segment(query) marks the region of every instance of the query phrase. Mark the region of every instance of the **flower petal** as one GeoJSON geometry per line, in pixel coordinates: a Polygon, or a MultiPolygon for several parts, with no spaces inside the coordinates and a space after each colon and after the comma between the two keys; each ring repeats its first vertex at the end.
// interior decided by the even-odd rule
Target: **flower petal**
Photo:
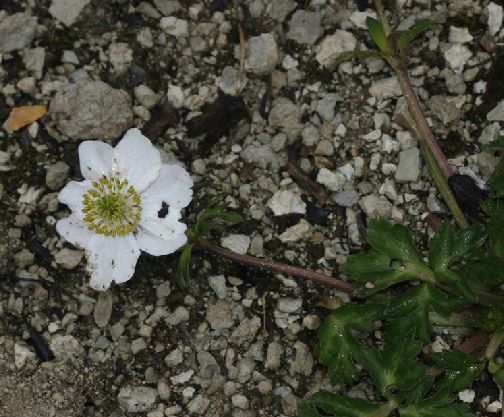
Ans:
{"type": "Polygon", "coordinates": [[[83,194],[93,186],[89,180],[86,180],[81,182],[71,181],[59,192],[58,197],[59,201],[64,204],[68,206],[77,217],[82,220],[83,216],[82,210],[83,206],[82,200],[83,198],[83,194]]]}
{"type": "Polygon", "coordinates": [[[118,173],[122,178],[126,178],[135,189],[139,193],[146,189],[158,176],[161,168],[161,159],[159,150],[156,149],[149,139],[142,135],[139,129],[134,128],[128,130],[123,138],[114,149],[114,171],[118,173]]]}
{"type": "Polygon", "coordinates": [[[86,224],[81,221],[77,216],[73,215],[68,217],[60,220],[56,223],[56,229],[59,234],[66,240],[76,246],[84,249],[91,238],[94,234],[87,228],[86,224]]]}
{"type": "Polygon", "coordinates": [[[142,202],[143,206],[154,206],[150,209],[154,209],[161,210],[163,201],[171,207],[182,208],[187,206],[190,202],[192,197],[192,190],[193,182],[188,172],[182,167],[178,165],[173,165],[163,164],[159,174],[155,180],[141,195],[142,202]]]}
{"type": "Polygon", "coordinates": [[[112,173],[113,153],[113,149],[110,145],[100,141],[83,141],[79,147],[79,153],[80,167],[83,177],[89,180],[96,180],[103,176],[108,176],[112,173]]]}
{"type": "MultiPolygon", "coordinates": [[[[141,232],[158,238],[166,242],[174,241],[172,245],[173,249],[170,253],[174,251],[187,242],[179,236],[185,234],[187,227],[184,223],[179,222],[180,216],[180,210],[174,207],[170,207],[166,216],[161,218],[156,213],[153,215],[147,215],[143,211],[142,218],[139,223],[141,232]]],[[[151,240],[148,241],[149,236],[140,237],[142,233],[138,233],[137,238],[142,245],[145,245],[145,251],[151,254],[150,250],[156,251],[156,248],[148,246],[149,242],[152,243],[151,240]]],[[[170,246],[167,242],[165,247],[170,246]]]]}
{"type": "Polygon", "coordinates": [[[133,235],[129,235],[118,237],[110,237],[102,235],[94,234],[86,246],[87,270],[91,275],[90,286],[96,290],[102,291],[107,289],[113,280],[117,283],[122,283],[128,281],[134,274],[136,263],[140,254],[140,250],[137,241],[133,235]]]}
{"type": "Polygon", "coordinates": [[[136,235],[139,246],[141,250],[150,254],[150,255],[157,256],[167,255],[173,253],[187,243],[187,237],[184,232],[175,234],[168,241],[157,236],[156,236],[144,229],[140,228],[136,235]]]}

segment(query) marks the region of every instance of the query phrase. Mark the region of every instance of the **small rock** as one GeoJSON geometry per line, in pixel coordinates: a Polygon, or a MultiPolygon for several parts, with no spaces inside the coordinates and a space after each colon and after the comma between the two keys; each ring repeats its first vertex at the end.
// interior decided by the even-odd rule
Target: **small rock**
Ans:
{"type": "Polygon", "coordinates": [[[294,359],[291,361],[289,371],[291,375],[300,374],[307,376],[311,374],[314,362],[313,357],[307,345],[302,342],[298,341],[293,345],[296,352],[294,359]]]}
{"type": "Polygon", "coordinates": [[[78,266],[81,261],[83,257],[83,251],[79,250],[75,250],[66,248],[59,250],[55,255],[55,261],[64,268],[69,270],[73,269],[78,266]]]}
{"type": "Polygon", "coordinates": [[[134,413],[146,412],[152,409],[157,399],[158,394],[156,389],[142,386],[136,387],[128,386],[120,389],[118,396],[119,405],[123,411],[134,413]]]}
{"type": "Polygon", "coordinates": [[[45,59],[45,49],[41,47],[37,47],[35,48],[26,50],[23,54],[23,61],[25,66],[27,70],[31,73],[38,79],[42,78],[45,59]]]}
{"type": "Polygon", "coordinates": [[[287,37],[294,40],[299,43],[313,45],[322,34],[321,19],[320,13],[316,12],[307,12],[303,10],[297,10],[292,16],[289,25],[289,30],[287,34],[287,37]]]}
{"type": "Polygon", "coordinates": [[[108,290],[100,293],[96,304],[93,313],[93,317],[96,324],[99,328],[103,328],[107,326],[111,316],[113,304],[113,299],[111,294],[108,290]]]}
{"type": "Polygon", "coordinates": [[[274,100],[269,116],[269,124],[273,127],[279,127],[283,129],[285,133],[289,138],[294,139],[298,136],[303,127],[300,122],[301,112],[298,106],[288,99],[284,97],[281,97],[274,100]]]}
{"type": "Polygon", "coordinates": [[[335,195],[334,200],[338,205],[345,207],[350,207],[358,203],[360,197],[358,192],[354,191],[341,191],[343,192],[339,192],[335,195]]]}
{"type": "Polygon", "coordinates": [[[197,354],[197,358],[200,368],[200,373],[202,377],[208,379],[212,378],[215,374],[220,374],[220,367],[215,359],[211,354],[206,351],[199,351],[197,354]]]}
{"type": "Polygon", "coordinates": [[[373,195],[368,195],[361,198],[359,204],[363,211],[371,218],[387,217],[391,214],[392,207],[391,203],[387,199],[386,197],[373,195]]]}
{"type": "Polygon", "coordinates": [[[188,34],[188,21],[172,16],[168,16],[170,17],[165,17],[161,18],[160,22],[160,26],[162,30],[170,35],[177,37],[186,37],[188,34]]]}
{"type": "Polygon", "coordinates": [[[460,95],[465,94],[467,88],[463,77],[461,74],[454,74],[452,75],[447,77],[446,82],[447,88],[450,93],[460,95]]]}
{"type": "Polygon", "coordinates": [[[306,213],[306,204],[302,200],[300,194],[289,190],[278,190],[267,203],[269,208],[272,210],[275,216],[279,216],[287,214],[295,213],[304,214],[306,213]]]}
{"type": "Polygon", "coordinates": [[[174,312],[170,313],[165,319],[166,323],[171,324],[169,325],[175,326],[183,322],[185,322],[189,320],[189,312],[186,307],[180,306],[176,308],[174,312]]]}
{"type": "Polygon", "coordinates": [[[246,71],[259,75],[263,75],[271,73],[279,62],[279,53],[277,43],[274,34],[270,33],[264,33],[260,35],[250,38],[247,43],[247,51],[245,63],[245,67],[246,71]]]}
{"type": "Polygon", "coordinates": [[[450,26],[449,38],[449,42],[456,43],[467,43],[472,41],[473,40],[473,36],[469,33],[469,31],[467,27],[462,27],[450,26]]]}
{"type": "Polygon", "coordinates": [[[222,275],[218,275],[216,276],[210,276],[208,279],[210,288],[214,291],[218,298],[222,299],[226,298],[227,293],[226,278],[222,275]]]}
{"type": "Polygon", "coordinates": [[[208,306],[206,316],[206,320],[209,322],[212,329],[223,329],[232,327],[234,324],[232,306],[227,302],[223,300],[220,300],[216,303],[208,306]]]}
{"type": "Polygon", "coordinates": [[[402,91],[399,83],[397,77],[394,76],[379,80],[373,82],[368,92],[374,97],[380,99],[384,99],[396,97],[401,95],[402,91]]]}
{"type": "Polygon", "coordinates": [[[250,237],[242,234],[233,234],[222,238],[221,243],[222,246],[235,252],[239,254],[246,254],[248,250],[250,243],[250,237]]]}
{"type": "Polygon", "coordinates": [[[489,404],[486,409],[489,413],[496,413],[502,409],[502,404],[500,401],[496,400],[489,404]]]}
{"type": "Polygon", "coordinates": [[[475,391],[470,389],[466,389],[458,393],[458,396],[461,401],[465,403],[471,403],[474,401],[475,397],[475,391]]]}
{"type": "Polygon", "coordinates": [[[57,19],[63,23],[68,27],[73,25],[78,18],[81,12],[90,2],[90,0],[74,0],[70,1],[66,0],[52,0],[51,6],[49,8],[49,12],[53,17],[57,19]]]}
{"type": "Polygon", "coordinates": [[[68,177],[70,171],[70,167],[63,161],[60,161],[56,163],[47,167],[46,170],[46,174],[45,181],[47,186],[52,190],[59,190],[65,184],[68,177]]]}
{"type": "Polygon", "coordinates": [[[174,349],[176,350],[171,351],[164,359],[165,364],[169,367],[173,367],[182,363],[184,359],[182,351],[178,349],[174,349]]]}
{"type": "Polygon", "coordinates": [[[165,16],[170,16],[178,11],[181,7],[181,6],[178,0],[153,0],[153,2],[157,9],[165,16]]]}
{"type": "Polygon", "coordinates": [[[70,358],[80,356],[84,351],[78,340],[74,337],[70,335],[62,335],[58,334],[53,336],[50,342],[50,348],[54,354],[56,358],[70,358]]]}
{"type": "Polygon", "coordinates": [[[119,74],[124,74],[133,60],[133,51],[130,47],[128,43],[120,42],[118,43],[111,43],[108,50],[109,59],[115,71],[119,74]]]}
{"type": "Polygon", "coordinates": [[[320,44],[316,55],[316,59],[322,67],[333,68],[335,65],[340,54],[347,51],[353,51],[357,45],[357,41],[354,35],[350,32],[338,29],[333,35],[329,35],[324,38],[320,44]]]}
{"type": "Polygon", "coordinates": [[[488,21],[489,31],[492,36],[497,34],[500,30],[502,25],[503,19],[503,7],[493,2],[488,5],[488,21]]]}
{"type": "Polygon", "coordinates": [[[218,84],[220,90],[227,94],[231,95],[235,95],[240,92],[238,88],[243,89],[246,83],[245,79],[240,80],[240,75],[239,71],[234,68],[230,66],[226,66],[223,70],[219,79],[218,84]]]}
{"type": "Polygon", "coordinates": [[[277,305],[277,309],[282,312],[285,313],[291,314],[300,312],[302,307],[302,299],[300,298],[290,298],[286,297],[284,298],[280,298],[277,305]]]}
{"type": "Polygon", "coordinates": [[[255,316],[251,318],[246,318],[242,320],[237,328],[233,332],[229,338],[229,342],[233,344],[240,345],[244,343],[249,342],[253,340],[258,330],[261,326],[261,318],[255,316]]]}
{"type": "Polygon", "coordinates": [[[190,401],[187,406],[189,412],[194,414],[201,415],[205,414],[205,413],[207,409],[210,404],[210,400],[200,394],[198,394],[195,398],[190,401]]]}
{"type": "Polygon", "coordinates": [[[330,156],[334,155],[334,148],[332,144],[329,140],[323,140],[319,141],[316,148],[315,149],[314,154],[317,155],[326,156],[330,156]]]}
{"type": "Polygon", "coordinates": [[[288,15],[294,10],[298,7],[296,1],[292,0],[276,0],[268,3],[269,9],[269,15],[271,18],[280,22],[283,22],[288,15]]]}
{"type": "Polygon", "coordinates": [[[0,21],[0,54],[7,53],[27,47],[34,39],[36,34],[37,18],[32,16],[28,13],[16,13],[0,21]]]}
{"type": "Polygon", "coordinates": [[[231,397],[232,403],[233,406],[242,409],[248,409],[249,407],[249,403],[248,398],[241,394],[236,394],[231,397]]]}
{"type": "Polygon", "coordinates": [[[281,364],[281,357],[283,353],[283,348],[281,344],[273,340],[268,346],[267,350],[265,367],[271,370],[275,370],[279,368],[281,364]]]}
{"type": "Polygon", "coordinates": [[[375,11],[368,8],[368,9],[362,12],[360,11],[355,11],[349,16],[349,20],[357,27],[361,29],[366,29],[367,31],[367,26],[366,22],[368,17],[370,17],[377,20],[377,16],[375,11]]]}
{"type": "Polygon", "coordinates": [[[491,110],[487,115],[487,120],[490,121],[504,121],[504,100],[501,100],[494,109],[491,110]]]}
{"type": "Polygon", "coordinates": [[[399,157],[399,164],[395,174],[395,178],[398,183],[416,182],[419,180],[421,168],[420,153],[419,148],[411,148],[400,152],[399,157]]]}
{"type": "Polygon", "coordinates": [[[135,96],[140,103],[146,108],[150,109],[156,105],[158,101],[158,97],[151,88],[145,85],[138,85],[134,90],[135,96]]]}
{"type": "Polygon", "coordinates": [[[462,73],[464,67],[468,60],[472,55],[472,54],[468,47],[464,45],[460,44],[453,44],[449,49],[445,51],[444,56],[449,65],[453,70],[454,72],[458,74],[462,73]]]}
{"type": "Polygon", "coordinates": [[[14,364],[18,369],[23,367],[26,363],[27,362],[36,360],[36,356],[34,352],[33,352],[25,346],[18,343],[17,342],[14,346],[14,364]]]}
{"type": "Polygon", "coordinates": [[[78,140],[90,139],[111,140],[116,138],[131,126],[133,116],[130,96],[123,90],[114,89],[101,81],[80,81],[76,83],[64,86],[51,100],[49,108],[49,113],[59,130],[71,139],[78,140]]]}
{"type": "Polygon", "coordinates": [[[134,355],[146,349],[147,347],[147,345],[144,339],[142,338],[137,338],[131,342],[131,350],[134,355]]]}
{"type": "Polygon", "coordinates": [[[299,223],[288,228],[278,237],[284,243],[290,243],[297,242],[305,238],[309,237],[312,231],[312,227],[310,223],[303,219],[301,219],[299,223]]]}
{"type": "Polygon", "coordinates": [[[331,171],[326,168],[321,168],[317,176],[317,182],[325,186],[332,191],[341,191],[346,182],[345,176],[340,172],[335,172],[331,171]]]}
{"type": "Polygon", "coordinates": [[[433,113],[438,119],[442,121],[445,126],[457,120],[460,116],[460,112],[453,101],[448,101],[444,95],[434,95],[429,100],[429,107],[433,113]]]}

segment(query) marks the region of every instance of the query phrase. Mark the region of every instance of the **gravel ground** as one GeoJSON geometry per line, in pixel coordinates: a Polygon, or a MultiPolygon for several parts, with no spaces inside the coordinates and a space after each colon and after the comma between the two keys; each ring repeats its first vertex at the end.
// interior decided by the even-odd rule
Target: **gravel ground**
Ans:
{"type": "MultiPolygon", "coordinates": [[[[57,193],[69,179],[81,180],[76,149],[82,139],[99,139],[115,144],[129,127],[148,125],[151,138],[170,161],[179,160],[191,173],[195,182],[193,203],[184,213],[189,225],[215,195],[246,217],[241,225],[219,228],[214,239],[234,251],[307,267],[335,276],[348,253],[360,250],[363,229],[368,218],[387,217],[412,228],[425,247],[428,232],[424,217],[430,211],[444,217],[446,210],[436,193],[414,139],[394,121],[405,104],[398,84],[381,60],[352,61],[335,68],[335,60],[341,51],[372,47],[363,24],[372,11],[358,12],[352,0],[273,1],[111,0],[2,0],[0,7],[0,121],[6,121],[12,107],[34,104],[46,104],[49,113],[24,129],[12,132],[5,123],[0,131],[0,245],[0,416],[149,416],[295,416],[297,401],[318,388],[330,386],[325,370],[312,355],[318,327],[330,304],[346,302],[348,297],[312,284],[251,269],[197,253],[189,290],[180,291],[173,283],[176,255],[157,258],[142,254],[132,280],[101,295],[88,288],[83,254],[58,236],[53,225],[69,211],[57,201],[57,193]],[[325,188],[336,204],[322,207],[286,172],[287,148],[296,155],[300,168],[325,188]],[[56,359],[41,363],[30,337],[30,326],[48,343],[56,359]],[[240,82],[239,21],[246,39],[245,72],[240,82]]],[[[454,169],[485,181],[497,160],[479,147],[498,136],[504,117],[504,59],[500,50],[503,1],[398,1],[397,19],[404,30],[421,18],[430,18],[440,24],[412,47],[410,71],[432,127],[454,169]]],[[[499,390],[484,375],[471,391],[460,394],[483,417],[500,411],[499,390]]],[[[458,338],[448,335],[433,342],[432,349],[441,349],[458,338]]],[[[368,381],[362,381],[351,394],[369,397],[368,381]]]]}

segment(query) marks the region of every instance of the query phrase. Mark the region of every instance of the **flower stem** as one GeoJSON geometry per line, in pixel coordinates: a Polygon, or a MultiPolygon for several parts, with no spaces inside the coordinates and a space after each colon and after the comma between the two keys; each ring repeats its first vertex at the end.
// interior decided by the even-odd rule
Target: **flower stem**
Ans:
{"type": "Polygon", "coordinates": [[[194,243],[197,248],[204,251],[212,253],[221,257],[237,263],[247,265],[257,269],[270,270],[279,273],[290,275],[297,278],[305,279],[320,283],[324,285],[333,287],[341,291],[348,293],[352,293],[354,289],[352,285],[345,281],[331,277],[321,273],[303,268],[274,262],[269,260],[262,259],[247,255],[242,255],[217,245],[204,238],[198,238],[194,243]]]}

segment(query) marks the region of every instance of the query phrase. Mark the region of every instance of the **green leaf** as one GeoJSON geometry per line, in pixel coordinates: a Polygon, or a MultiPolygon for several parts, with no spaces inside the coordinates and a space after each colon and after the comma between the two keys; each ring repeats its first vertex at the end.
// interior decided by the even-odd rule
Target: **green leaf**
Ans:
{"type": "Polygon", "coordinates": [[[194,238],[207,236],[214,227],[210,220],[219,219],[230,222],[234,224],[243,221],[243,217],[239,214],[233,211],[228,210],[226,203],[220,203],[218,199],[216,198],[210,202],[209,206],[199,213],[196,223],[192,232],[194,238]]]}
{"type": "Polygon", "coordinates": [[[396,391],[408,391],[413,389],[423,378],[425,371],[425,366],[417,361],[416,357],[421,351],[423,345],[421,341],[415,340],[408,334],[404,334],[399,337],[395,337],[387,341],[382,351],[366,346],[362,346],[360,356],[363,364],[368,371],[380,394],[384,396],[387,396],[396,391]]]}
{"type": "Polygon", "coordinates": [[[380,415],[384,416],[390,414],[394,409],[388,404],[374,404],[363,400],[342,395],[338,395],[322,390],[313,395],[307,402],[301,404],[298,409],[300,417],[327,417],[331,416],[338,417],[375,417],[380,415]],[[384,414],[385,410],[389,410],[389,414],[384,414]]]}
{"type": "Polygon", "coordinates": [[[401,33],[399,39],[399,50],[401,51],[408,46],[408,44],[412,41],[423,32],[433,25],[433,21],[427,19],[425,20],[421,20],[420,22],[413,26],[408,30],[401,33]]]}
{"type": "Polygon", "coordinates": [[[484,210],[490,218],[488,221],[488,228],[490,252],[495,256],[500,258],[504,258],[504,201],[500,200],[487,200],[483,206],[484,210]]]}
{"type": "Polygon", "coordinates": [[[428,283],[424,283],[407,291],[403,294],[392,299],[388,304],[385,311],[386,320],[389,322],[387,326],[387,334],[400,336],[411,332],[414,337],[417,338],[425,343],[429,341],[432,331],[431,325],[429,319],[429,311],[434,310],[443,315],[447,315],[452,311],[464,305],[463,301],[453,296],[449,296],[440,290],[428,283]]]}
{"type": "Polygon", "coordinates": [[[450,392],[458,392],[470,387],[476,377],[483,371],[485,364],[475,360],[474,358],[467,354],[455,351],[447,351],[445,352],[433,353],[431,356],[432,360],[439,366],[444,369],[446,369],[445,376],[438,386],[442,390],[446,390],[450,392]]]}
{"type": "Polygon", "coordinates": [[[186,287],[190,276],[190,268],[191,264],[192,250],[194,246],[193,244],[186,244],[182,249],[179,258],[175,276],[176,278],[177,285],[182,288],[186,287]]]}
{"type": "Polygon", "coordinates": [[[398,409],[400,417],[474,417],[474,415],[467,404],[455,404],[448,398],[441,400],[435,397],[431,397],[414,404],[411,404],[406,407],[398,409]]]}
{"type": "Polygon", "coordinates": [[[502,266],[503,259],[493,255],[487,255],[480,259],[474,260],[463,265],[462,271],[474,281],[478,283],[483,283],[489,285],[499,285],[504,284],[504,270],[502,266]]]}
{"type": "Polygon", "coordinates": [[[390,52],[390,50],[387,44],[387,37],[382,25],[379,21],[371,17],[367,17],[366,22],[367,27],[370,34],[373,40],[380,50],[385,53],[390,52]]]}
{"type": "Polygon", "coordinates": [[[404,225],[394,224],[385,219],[378,220],[373,220],[369,225],[366,236],[367,241],[378,251],[388,255],[391,259],[423,265],[423,260],[421,255],[415,246],[410,232],[404,225]]]}
{"type": "Polygon", "coordinates": [[[504,196],[504,159],[501,158],[498,164],[487,183],[488,188],[494,195],[494,196],[499,198],[504,196]]]}
{"type": "Polygon", "coordinates": [[[500,151],[504,150],[504,136],[499,136],[497,139],[485,145],[483,145],[483,149],[491,151],[500,151]]]}
{"type": "Polygon", "coordinates": [[[460,260],[472,250],[482,245],[486,238],[483,226],[479,225],[473,225],[468,228],[456,232],[450,222],[445,222],[438,230],[429,245],[429,263],[435,272],[445,270],[455,262],[460,260]]]}
{"type": "Polygon", "coordinates": [[[450,284],[457,293],[471,303],[476,303],[477,299],[469,285],[466,279],[460,272],[453,269],[448,270],[440,270],[435,273],[436,277],[440,282],[450,284]]]}
{"type": "Polygon", "coordinates": [[[502,388],[504,388],[504,368],[500,368],[493,376],[496,383],[502,388]]]}
{"type": "Polygon", "coordinates": [[[371,304],[364,305],[345,305],[339,308],[327,316],[319,330],[318,334],[319,338],[319,344],[316,348],[316,352],[319,357],[320,361],[328,367],[332,384],[345,383],[350,383],[356,378],[359,372],[356,366],[356,361],[359,356],[360,346],[352,332],[355,329],[363,331],[372,331],[374,327],[374,321],[378,319],[383,311],[383,307],[371,304]]]}
{"type": "Polygon", "coordinates": [[[425,397],[432,387],[436,376],[430,375],[425,375],[414,388],[410,391],[404,395],[403,399],[405,404],[417,403],[425,397]]]}
{"type": "Polygon", "coordinates": [[[397,283],[417,278],[417,275],[408,270],[405,270],[400,263],[394,263],[387,254],[372,250],[370,252],[356,255],[349,256],[345,264],[341,265],[340,270],[344,273],[350,276],[361,285],[361,293],[368,294],[382,290],[397,283]]]}
{"type": "Polygon", "coordinates": [[[477,327],[486,332],[491,333],[504,329],[504,311],[499,309],[491,308],[481,308],[476,314],[471,317],[470,321],[470,325],[477,327]]]}

